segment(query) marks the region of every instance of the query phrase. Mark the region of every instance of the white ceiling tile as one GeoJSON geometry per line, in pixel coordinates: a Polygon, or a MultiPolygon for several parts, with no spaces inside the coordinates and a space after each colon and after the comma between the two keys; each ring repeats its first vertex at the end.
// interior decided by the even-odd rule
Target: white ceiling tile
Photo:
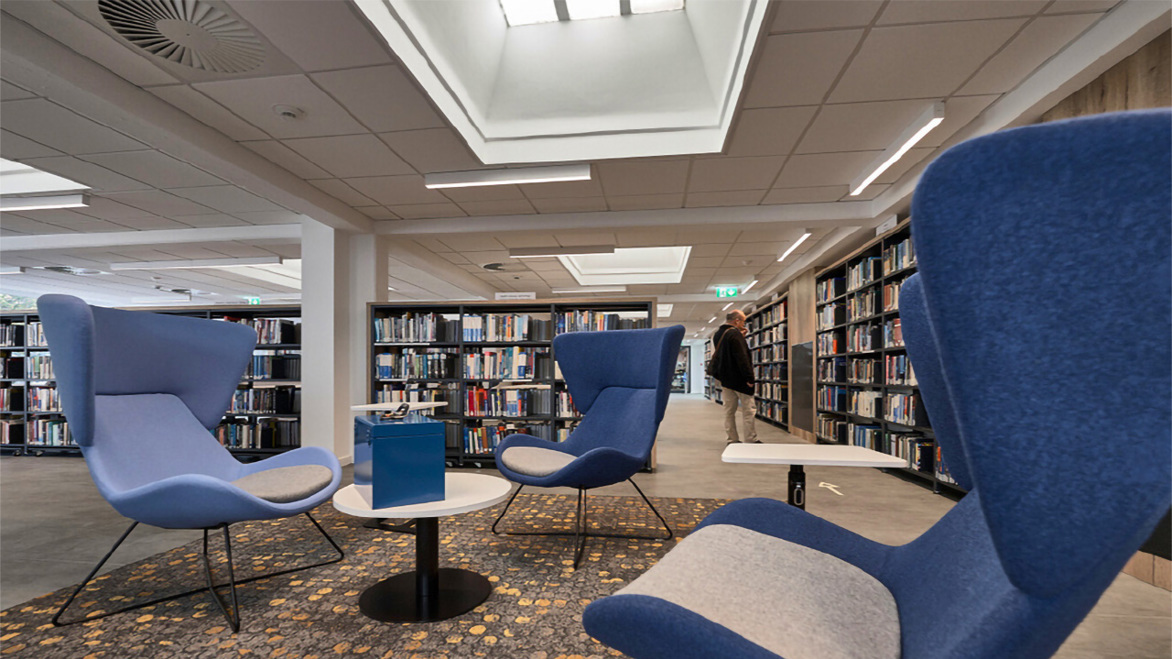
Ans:
{"type": "Polygon", "coordinates": [[[18,213],[6,213],[0,214],[0,218],[6,223],[10,217],[19,217],[56,225],[67,228],[72,228],[76,225],[93,222],[95,218],[67,209],[45,209],[39,210],[22,211],[18,213]]]}
{"type": "MultiPolygon", "coordinates": [[[[548,233],[520,232],[509,232],[496,234],[496,240],[504,246],[510,248],[533,247],[550,247],[559,246],[553,235],[548,233]]],[[[544,261],[546,259],[533,259],[532,262],[544,261]]]]}
{"type": "Polygon", "coordinates": [[[209,96],[243,119],[279,139],[356,134],[367,132],[365,128],[351,117],[341,106],[304,75],[281,76],[197,83],[192,86],[209,96]],[[294,119],[284,119],[272,109],[279,104],[294,107],[304,113],[294,119]]]}
{"type": "Polygon", "coordinates": [[[387,208],[403,219],[424,219],[437,218],[460,217],[465,215],[458,205],[450,203],[401,204],[388,204],[387,208]]]}
{"type": "Polygon", "coordinates": [[[684,194],[674,194],[631,195],[625,196],[607,196],[607,202],[611,211],[670,209],[683,207],[684,194]]]}
{"type": "Polygon", "coordinates": [[[191,225],[175,220],[152,216],[152,217],[127,218],[117,220],[117,223],[138,230],[153,230],[182,229],[191,228],[191,225]]]}
{"type": "MultiPolygon", "coordinates": [[[[553,277],[555,278],[560,277],[569,276],[568,272],[562,264],[555,258],[535,258],[533,259],[525,259],[525,264],[532,270],[539,273],[546,278],[553,277]]],[[[555,240],[552,245],[541,245],[544,246],[558,246],[555,240]]]]}
{"type": "Polygon", "coordinates": [[[642,195],[677,193],[685,191],[689,160],[668,160],[639,162],[627,161],[612,161],[601,163],[597,167],[606,196],[642,195]]]}
{"type": "Polygon", "coordinates": [[[50,147],[72,155],[143,149],[145,145],[114,130],[90,120],[45,99],[35,98],[0,103],[0,109],[6,130],[50,147]]]}
{"type": "Polygon", "coordinates": [[[0,80],[0,101],[16,100],[35,97],[35,94],[8,82],[0,80]]]}
{"type": "Polygon", "coordinates": [[[167,190],[174,194],[191,200],[223,213],[235,214],[241,212],[280,211],[284,209],[280,206],[265,199],[232,185],[211,186],[182,188],[174,188],[167,190]]]}
{"type": "Polygon", "coordinates": [[[762,190],[740,191],[698,192],[689,192],[685,203],[685,207],[716,207],[751,206],[759,204],[766,191],[762,190]]]}
{"type": "Polygon", "coordinates": [[[728,151],[729,156],[745,156],[788,155],[815,112],[815,106],[804,106],[800,107],[747,109],[741,113],[734,128],[728,151]]]}
{"type": "Polygon", "coordinates": [[[112,192],[105,195],[116,201],[138,208],[163,217],[186,215],[202,215],[214,213],[212,209],[160,190],[147,190],[148,191],[112,192]]]}
{"type": "Polygon", "coordinates": [[[712,244],[727,244],[735,242],[742,231],[725,227],[716,228],[698,227],[680,227],[677,234],[678,244],[687,245],[712,244]]]}
{"type": "Polygon", "coordinates": [[[1008,2],[1004,0],[966,0],[962,2],[934,0],[893,0],[886,7],[877,21],[877,25],[958,21],[1032,16],[1045,7],[1049,0],[1015,0],[1008,2]]]}
{"type": "Polygon", "coordinates": [[[193,227],[206,228],[217,227],[246,225],[247,223],[240,219],[227,214],[213,213],[214,214],[196,215],[186,215],[181,218],[182,222],[193,227]]]}
{"type": "Polygon", "coordinates": [[[931,101],[917,100],[824,105],[795,152],[801,154],[885,149],[922,113],[931,105],[931,101]]]}
{"type": "Polygon", "coordinates": [[[465,264],[472,263],[462,253],[456,252],[443,252],[439,255],[453,264],[465,264]]]}
{"type": "MultiPolygon", "coordinates": [[[[489,250],[483,249],[479,251],[467,251],[461,252],[471,264],[481,265],[489,263],[498,263],[511,262],[507,251],[503,250],[489,250]]],[[[507,278],[511,278],[513,273],[501,273],[485,271],[485,274],[507,278]]]]}
{"type": "Polygon", "coordinates": [[[159,151],[147,150],[85,155],[82,159],[159,188],[205,186],[225,183],[224,181],[198,168],[169,156],[159,151]]]}
{"type": "Polygon", "coordinates": [[[281,210],[276,211],[237,212],[232,214],[250,224],[256,224],[260,225],[269,224],[291,224],[300,223],[305,217],[293,211],[281,210]]]}
{"type": "Polygon", "coordinates": [[[64,233],[72,233],[73,229],[68,229],[57,225],[19,216],[12,213],[5,213],[0,216],[0,226],[14,229],[26,234],[33,235],[64,233]]]}
{"type": "Polygon", "coordinates": [[[271,141],[241,142],[241,144],[275,164],[302,178],[308,179],[317,178],[328,178],[330,174],[280,142],[271,141]]]}
{"type": "Polygon", "coordinates": [[[988,94],[1008,92],[1053,55],[1058,52],[1101,17],[1097,14],[1075,14],[1062,16],[1040,17],[1028,25],[1000,52],[996,55],[970,80],[959,91],[963,94],[988,94]]]}
{"type": "Polygon", "coordinates": [[[24,163],[45,171],[58,175],[88,186],[97,192],[151,189],[150,185],[122,175],[104,167],[72,157],[62,156],[60,157],[40,158],[25,160],[24,163]]]}
{"type": "Polygon", "coordinates": [[[707,192],[737,190],[764,190],[769,188],[785,160],[781,155],[767,157],[729,157],[706,159],[698,159],[693,163],[688,185],[689,196],[694,192],[707,192]]]}
{"type": "Polygon", "coordinates": [[[1072,12],[1104,12],[1108,11],[1119,4],[1120,0],[1058,0],[1045,9],[1045,14],[1072,12]]]}
{"type": "Polygon", "coordinates": [[[788,160],[777,181],[776,187],[821,187],[831,184],[848,184],[861,174],[863,169],[872,162],[881,151],[861,151],[824,154],[795,155],[788,160]]]}
{"type": "Polygon", "coordinates": [[[118,221],[125,218],[144,217],[152,217],[152,213],[120,202],[104,196],[96,195],[91,196],[89,207],[77,210],[84,214],[101,219],[118,221]]]}
{"type": "Polygon", "coordinates": [[[847,195],[849,191],[849,185],[838,185],[836,186],[829,186],[798,188],[781,188],[770,191],[761,202],[765,205],[779,204],[820,203],[837,201],[847,195]]]}
{"type": "Polygon", "coordinates": [[[770,27],[770,33],[864,27],[869,24],[883,4],[882,0],[840,0],[829,2],[825,0],[783,0],[779,5],[773,22],[770,27]]]}
{"type": "Polygon", "coordinates": [[[504,245],[494,238],[489,236],[457,235],[443,235],[438,240],[449,248],[449,251],[460,252],[493,251],[500,251],[504,249],[504,245]]]}
{"type": "Polygon", "coordinates": [[[567,231],[554,234],[560,245],[565,246],[613,245],[616,244],[616,238],[613,232],[587,231],[567,231]]]}
{"type": "Polygon", "coordinates": [[[597,168],[592,168],[592,179],[585,181],[536,183],[526,184],[520,186],[525,196],[532,200],[539,199],[570,198],[601,197],[603,192],[597,168]]]}
{"type": "Polygon", "coordinates": [[[310,180],[308,182],[346,204],[354,207],[371,206],[377,206],[377,203],[354,189],[343,181],[336,179],[322,179],[320,180],[310,180]]]}
{"type": "Polygon", "coordinates": [[[16,161],[23,161],[30,158],[61,155],[59,151],[50,148],[6,130],[0,130],[0,157],[16,161]]]}
{"type": "Polygon", "coordinates": [[[708,257],[699,256],[690,256],[687,263],[688,268],[715,268],[720,266],[724,262],[725,257],[712,256],[708,257]]]}
{"type": "Polygon", "coordinates": [[[454,251],[437,238],[431,237],[417,237],[413,241],[425,249],[434,252],[454,251]]]}
{"type": "Polygon", "coordinates": [[[1012,36],[1025,23],[1026,19],[1002,19],[881,28],[871,30],[858,53],[829,97],[831,103],[918,98],[943,98],[951,94],[1012,36]]]}
{"type": "Polygon", "coordinates": [[[262,33],[274,45],[304,70],[313,71],[385,64],[393,61],[385,49],[357,15],[351,3],[341,3],[334,0],[302,0],[295,2],[232,2],[232,8],[262,33]]]}
{"type": "Polygon", "coordinates": [[[770,263],[776,262],[776,255],[772,254],[766,255],[739,255],[726,257],[718,270],[717,274],[742,273],[751,275],[755,274],[770,263]]]}
{"type": "Polygon", "coordinates": [[[727,255],[732,244],[724,243],[718,243],[716,244],[696,244],[692,246],[691,257],[723,257],[727,255]]]}
{"type": "Polygon", "coordinates": [[[444,121],[433,108],[426,97],[398,66],[387,65],[376,67],[325,72],[313,74],[312,79],[337,100],[355,117],[374,132],[386,132],[445,127],[444,121]]]}
{"type": "Polygon", "coordinates": [[[400,219],[395,214],[391,212],[383,206],[369,206],[367,207],[357,207],[355,209],[374,220],[387,220],[400,219]]]}
{"type": "Polygon", "coordinates": [[[543,213],[603,212],[609,210],[605,198],[601,197],[588,197],[584,198],[548,198],[531,199],[531,202],[538,212],[543,213]]]}
{"type": "Polygon", "coordinates": [[[394,153],[385,144],[372,134],[355,135],[284,140],[284,144],[302,155],[315,164],[325,169],[336,178],[413,174],[414,170],[394,153]]]}
{"type": "Polygon", "coordinates": [[[769,36],[749,82],[744,107],[752,108],[819,104],[855,48],[863,34],[863,30],[845,30],[839,31],[769,36]]]}
{"type": "Polygon", "coordinates": [[[769,256],[775,259],[789,246],[789,242],[774,241],[776,242],[760,241],[755,240],[747,242],[739,242],[732,246],[728,254],[729,257],[761,256],[769,256]]]}
{"type": "Polygon", "coordinates": [[[459,203],[460,207],[469,215],[474,216],[509,215],[532,214],[537,212],[527,200],[520,200],[476,201],[459,203]]]}
{"type": "Polygon", "coordinates": [[[483,166],[454,131],[446,128],[384,133],[379,135],[398,155],[409,163],[420,173],[428,173],[444,171],[456,171],[476,169],[483,166]]]}
{"type": "Polygon", "coordinates": [[[477,201],[525,200],[525,197],[517,185],[494,185],[492,186],[484,186],[441,189],[441,194],[458,203],[477,201]]]}
{"type": "Polygon", "coordinates": [[[233,140],[263,140],[269,137],[265,132],[238,117],[222,106],[196,90],[186,85],[175,85],[149,88],[148,91],[181,110],[202,123],[223,133],[233,140]]]}
{"type": "MultiPolygon", "coordinates": [[[[427,189],[424,185],[423,177],[418,175],[392,176],[350,178],[345,180],[349,185],[376,202],[389,207],[393,205],[446,204],[449,200],[437,191],[427,189]]],[[[392,207],[393,212],[400,214],[392,207]]],[[[456,215],[463,215],[462,211],[456,215]]]]}
{"type": "Polygon", "coordinates": [[[677,229],[673,226],[658,227],[641,229],[620,229],[616,233],[618,247],[652,247],[677,245],[677,229]]]}

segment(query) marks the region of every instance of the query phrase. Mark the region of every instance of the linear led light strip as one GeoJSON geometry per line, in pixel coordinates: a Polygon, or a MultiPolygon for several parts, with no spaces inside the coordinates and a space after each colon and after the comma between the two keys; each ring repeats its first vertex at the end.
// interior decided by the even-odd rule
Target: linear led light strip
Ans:
{"type": "Polygon", "coordinates": [[[89,203],[89,193],[80,193],[57,195],[23,196],[0,196],[0,211],[22,211],[87,207],[89,203]]]}
{"type": "Polygon", "coordinates": [[[944,102],[936,102],[923,112],[897,139],[892,146],[888,147],[866,171],[871,171],[851,183],[850,196],[857,196],[886,170],[903,156],[932,130],[944,120],[944,102]]]}
{"type": "Polygon", "coordinates": [[[556,182],[586,181],[591,179],[591,169],[589,164],[572,164],[552,166],[479,170],[456,172],[435,173],[425,175],[425,188],[433,189],[556,182]]]}
{"type": "Polygon", "coordinates": [[[777,260],[777,262],[781,262],[797,249],[798,245],[799,246],[812,235],[810,232],[804,232],[802,236],[793,243],[777,260]]]}

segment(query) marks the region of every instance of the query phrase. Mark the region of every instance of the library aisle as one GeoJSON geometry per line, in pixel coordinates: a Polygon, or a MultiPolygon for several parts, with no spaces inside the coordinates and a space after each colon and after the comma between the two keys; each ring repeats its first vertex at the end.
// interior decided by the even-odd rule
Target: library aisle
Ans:
{"type": "MultiPolygon", "coordinates": [[[[6,609],[39,595],[78,582],[91,566],[94,552],[105,547],[125,528],[125,520],[100,498],[81,459],[45,457],[5,457],[0,459],[0,552],[6,580],[0,603],[6,609]],[[43,483],[54,483],[53,491],[46,491],[43,483]]],[[[673,394],[658,439],[658,471],[635,476],[650,497],[738,498],[762,496],[785,500],[786,481],[784,466],[723,464],[719,457],[724,448],[720,407],[696,394],[673,394]]],[[[904,543],[919,535],[955,504],[950,498],[934,494],[922,485],[873,470],[808,467],[808,511],[876,541],[893,544],[904,543]],[[840,495],[821,485],[834,485],[840,495]]],[[[1056,656],[1062,659],[1118,657],[1165,659],[1172,654],[1172,601],[1167,592],[1122,574],[1056,656]]],[[[112,562],[118,567],[197,539],[198,532],[161,530],[147,527],[136,532],[112,562]]],[[[759,437],[766,442],[796,442],[791,435],[767,423],[758,423],[759,437]]],[[[601,495],[634,496],[626,483],[594,491],[601,495]]]]}

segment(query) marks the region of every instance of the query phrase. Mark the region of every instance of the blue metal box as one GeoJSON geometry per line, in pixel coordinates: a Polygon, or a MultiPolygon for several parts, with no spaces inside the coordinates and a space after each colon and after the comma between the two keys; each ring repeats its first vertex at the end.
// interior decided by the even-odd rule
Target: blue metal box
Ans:
{"type": "Polygon", "coordinates": [[[355,419],[354,452],[354,482],[360,492],[373,509],[443,500],[445,496],[445,450],[444,423],[413,412],[403,419],[382,419],[378,416],[360,416],[355,419]]]}

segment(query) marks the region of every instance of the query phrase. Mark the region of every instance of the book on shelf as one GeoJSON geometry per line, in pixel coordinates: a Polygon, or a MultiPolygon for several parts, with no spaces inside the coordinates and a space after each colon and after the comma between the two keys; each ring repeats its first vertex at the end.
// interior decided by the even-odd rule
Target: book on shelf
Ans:
{"type": "Polygon", "coordinates": [[[879,344],[881,329],[878,324],[868,324],[853,326],[849,327],[847,331],[847,350],[850,352],[871,352],[879,349],[879,344]]]}
{"type": "Polygon", "coordinates": [[[849,398],[849,392],[846,387],[832,386],[819,386],[817,392],[817,408],[825,410],[846,412],[849,398]]]}
{"type": "Polygon", "coordinates": [[[254,354],[247,375],[250,378],[258,380],[301,380],[301,354],[283,351],[276,354],[254,354]]]}
{"type": "Polygon", "coordinates": [[[253,328],[258,334],[257,345],[265,345],[296,344],[300,342],[300,324],[290,319],[278,318],[246,318],[230,315],[224,315],[215,319],[240,324],[253,328]]]}
{"type": "Polygon", "coordinates": [[[550,413],[551,389],[510,389],[498,390],[469,385],[467,389],[467,398],[465,412],[466,416],[493,417],[525,417],[546,415],[550,413]]]}
{"type": "Polygon", "coordinates": [[[882,393],[878,391],[868,390],[850,391],[849,411],[859,416],[874,418],[878,418],[880,410],[882,393]]]}
{"type": "Polygon", "coordinates": [[[517,346],[495,348],[487,347],[478,349],[464,355],[463,377],[471,379],[518,379],[548,378],[553,373],[549,348],[525,348],[517,346]]]}
{"type": "Polygon", "coordinates": [[[300,414],[301,390],[295,387],[274,387],[260,389],[248,388],[235,390],[228,414],[300,414]]]}
{"type": "Polygon", "coordinates": [[[848,423],[841,418],[823,414],[819,414],[817,418],[817,434],[825,440],[837,443],[845,443],[847,437],[848,423]]]}
{"type": "Polygon", "coordinates": [[[883,269],[884,275],[886,275],[911,266],[915,264],[914,248],[910,237],[900,242],[885,248],[883,252],[883,269]]]}
{"type": "Polygon", "coordinates": [[[526,434],[545,439],[552,439],[550,424],[518,423],[517,422],[495,421],[483,421],[476,425],[470,424],[464,427],[464,451],[473,454],[489,454],[494,452],[502,439],[514,434],[526,434]]]}
{"type": "Polygon", "coordinates": [[[300,446],[300,420],[291,418],[263,417],[255,419],[229,416],[217,426],[213,434],[219,442],[227,448],[238,449],[281,449],[300,446]]]}
{"type": "Polygon", "coordinates": [[[606,312],[590,310],[574,310],[557,313],[557,325],[556,330],[558,334],[579,331],[600,331],[622,329],[641,329],[650,327],[649,320],[644,312],[606,312]]]}
{"type": "Polygon", "coordinates": [[[956,485],[957,482],[946,465],[942,457],[941,448],[937,444],[934,464],[935,470],[934,474],[937,480],[951,484],[956,485]]]}
{"type": "Polygon", "coordinates": [[[0,347],[20,347],[24,345],[24,335],[25,325],[17,323],[9,323],[5,324],[0,324],[0,347]]]}
{"type": "Polygon", "coordinates": [[[872,288],[865,291],[848,299],[847,304],[847,322],[851,322],[879,314],[879,305],[881,291],[876,288],[872,288]]]}
{"type": "Polygon", "coordinates": [[[877,451],[883,451],[884,439],[884,433],[881,426],[874,424],[864,424],[848,423],[847,435],[850,444],[877,451]]]}
{"type": "Polygon", "coordinates": [[[0,444],[25,444],[24,435],[25,426],[23,420],[5,419],[0,419],[0,444]]]}
{"type": "Polygon", "coordinates": [[[845,279],[841,277],[832,277],[816,283],[816,303],[820,304],[824,303],[841,295],[845,292],[845,279]]]}
{"type": "Polygon", "coordinates": [[[855,384],[876,384],[878,376],[876,367],[879,362],[875,359],[856,359],[850,359],[847,371],[847,382],[855,384]]]}
{"type": "Polygon", "coordinates": [[[47,387],[29,387],[27,395],[27,405],[26,409],[31,412],[57,412],[61,411],[60,400],[58,392],[55,388],[47,387]]]}
{"type": "Polygon", "coordinates": [[[917,386],[918,382],[915,376],[913,365],[906,354],[890,354],[885,356],[885,365],[886,383],[890,385],[917,386]]]}
{"type": "Polygon", "coordinates": [[[818,335],[816,340],[818,355],[823,356],[835,355],[842,352],[844,345],[837,332],[826,332],[818,335]]]}
{"type": "Polygon", "coordinates": [[[819,382],[844,382],[847,378],[847,361],[845,357],[834,357],[819,360],[817,366],[817,377],[819,382]]]}
{"type": "Polygon", "coordinates": [[[544,321],[537,321],[528,314],[510,313],[487,313],[485,314],[466,314],[462,315],[463,338],[464,342],[499,342],[549,340],[532,338],[531,330],[534,323],[539,324],[544,321]]]}
{"type": "Polygon", "coordinates": [[[375,360],[376,377],[383,380],[404,379],[451,379],[459,377],[458,365],[459,355],[455,348],[405,348],[398,352],[383,352],[376,355],[375,360]]]}
{"type": "Polygon", "coordinates": [[[27,423],[27,444],[35,446],[62,447],[75,446],[69,434],[67,421],[60,419],[30,419],[27,423]]]}
{"type": "Polygon", "coordinates": [[[437,313],[407,312],[373,319],[373,339],[375,343],[456,343],[459,339],[459,320],[437,313]]]}
{"type": "Polygon", "coordinates": [[[884,418],[890,422],[909,427],[926,426],[927,422],[920,402],[918,393],[894,393],[888,392],[884,403],[885,413],[884,418]]]}
{"type": "Polygon", "coordinates": [[[901,319],[895,318],[884,323],[883,330],[883,346],[886,348],[897,348],[904,347],[904,341],[902,333],[901,319]]]}
{"type": "Polygon", "coordinates": [[[858,262],[848,266],[847,273],[847,291],[853,291],[859,289],[876,281],[882,277],[882,258],[875,256],[864,257],[858,262]]]}
{"type": "Polygon", "coordinates": [[[836,302],[828,304],[817,310],[817,329],[820,331],[830,329],[845,322],[845,306],[841,303],[836,302]]]}
{"type": "Polygon", "coordinates": [[[37,321],[29,321],[26,326],[25,337],[25,345],[29,347],[47,347],[47,341],[44,334],[42,323],[37,321]]]}
{"type": "Polygon", "coordinates": [[[54,375],[50,353],[31,353],[25,357],[24,362],[25,378],[32,380],[54,380],[54,375]]]}

